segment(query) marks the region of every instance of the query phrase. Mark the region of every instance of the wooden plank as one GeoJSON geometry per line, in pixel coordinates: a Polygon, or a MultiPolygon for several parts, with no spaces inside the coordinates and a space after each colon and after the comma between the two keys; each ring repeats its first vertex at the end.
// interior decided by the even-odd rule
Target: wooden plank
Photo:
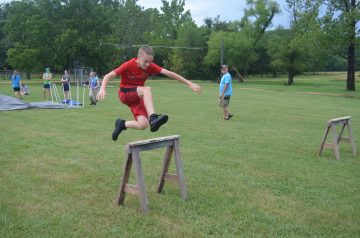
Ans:
{"type": "Polygon", "coordinates": [[[161,148],[171,146],[173,145],[173,140],[168,140],[170,141],[162,141],[156,142],[149,144],[147,144],[132,146],[138,148],[140,152],[142,151],[146,151],[161,148]]]}
{"type": "Polygon", "coordinates": [[[136,194],[134,195],[139,195],[139,191],[136,185],[128,184],[126,184],[124,188],[124,191],[127,193],[136,194]]]}
{"type": "Polygon", "coordinates": [[[328,124],[339,122],[344,121],[351,119],[351,116],[347,116],[338,118],[332,119],[331,118],[328,122],[328,124]]]}
{"type": "Polygon", "coordinates": [[[334,147],[333,144],[326,143],[326,145],[325,143],[323,147],[328,149],[332,149],[333,151],[334,147]]]}
{"type": "Polygon", "coordinates": [[[350,139],[350,138],[345,137],[341,137],[340,139],[339,137],[339,142],[343,141],[346,142],[351,142],[350,139]]]}
{"type": "Polygon", "coordinates": [[[164,179],[167,181],[174,182],[178,183],[179,181],[178,176],[175,174],[171,174],[167,173],[166,175],[165,173],[164,179]]]}
{"type": "Polygon", "coordinates": [[[171,135],[173,136],[168,136],[156,138],[145,140],[138,141],[132,142],[127,143],[127,145],[132,146],[136,146],[148,144],[152,143],[156,143],[164,141],[175,140],[173,139],[178,139],[181,137],[178,135],[171,135]]]}

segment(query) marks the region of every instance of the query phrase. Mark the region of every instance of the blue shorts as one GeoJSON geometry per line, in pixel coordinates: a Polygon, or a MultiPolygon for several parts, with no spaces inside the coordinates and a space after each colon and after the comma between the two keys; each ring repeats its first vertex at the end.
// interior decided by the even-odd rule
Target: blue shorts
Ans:
{"type": "Polygon", "coordinates": [[[44,84],[43,88],[46,89],[50,89],[50,84],[44,84]]]}
{"type": "Polygon", "coordinates": [[[64,91],[69,91],[69,84],[67,83],[62,85],[64,86],[63,87],[64,91]]]}
{"type": "Polygon", "coordinates": [[[15,87],[13,88],[14,92],[19,92],[20,91],[20,87],[15,87]]]}

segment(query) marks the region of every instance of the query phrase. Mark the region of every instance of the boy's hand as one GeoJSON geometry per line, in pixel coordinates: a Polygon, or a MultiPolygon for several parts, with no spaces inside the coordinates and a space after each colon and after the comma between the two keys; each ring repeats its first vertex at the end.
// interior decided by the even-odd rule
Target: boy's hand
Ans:
{"type": "Polygon", "coordinates": [[[100,90],[97,95],[96,98],[98,101],[101,101],[105,99],[106,94],[106,90],[100,89],[100,90]]]}
{"type": "Polygon", "coordinates": [[[189,88],[193,91],[197,93],[201,93],[202,90],[200,86],[194,83],[191,83],[189,86],[189,88]]]}

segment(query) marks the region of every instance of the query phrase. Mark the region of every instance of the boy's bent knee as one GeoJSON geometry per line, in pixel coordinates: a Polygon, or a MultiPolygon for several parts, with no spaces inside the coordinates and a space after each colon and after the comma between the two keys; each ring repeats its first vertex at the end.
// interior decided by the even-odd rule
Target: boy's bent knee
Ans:
{"type": "Polygon", "coordinates": [[[138,125],[138,129],[141,130],[146,130],[144,129],[148,128],[149,124],[147,123],[141,123],[138,125]]]}
{"type": "Polygon", "coordinates": [[[137,118],[137,129],[142,130],[144,130],[149,127],[149,123],[146,117],[142,116],[141,116],[137,118]]]}

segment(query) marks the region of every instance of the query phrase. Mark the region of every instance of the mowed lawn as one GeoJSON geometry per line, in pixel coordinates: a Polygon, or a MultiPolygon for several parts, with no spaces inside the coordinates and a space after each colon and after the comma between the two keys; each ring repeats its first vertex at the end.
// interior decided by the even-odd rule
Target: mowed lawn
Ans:
{"type": "MultiPolygon", "coordinates": [[[[149,80],[148,85],[152,86],[156,112],[169,114],[169,121],[157,132],[128,130],[122,133],[116,143],[110,139],[116,117],[132,118],[127,107],[119,103],[117,96],[117,80],[108,87],[108,98],[95,106],[90,106],[88,99],[85,108],[73,109],[37,109],[0,112],[0,237],[360,237],[360,155],[352,156],[350,143],[340,143],[341,160],[336,160],[333,152],[327,148],[319,158],[317,153],[328,119],[352,115],[352,127],[357,149],[360,150],[360,91],[350,92],[345,90],[344,74],[322,74],[296,77],[294,86],[284,86],[285,78],[249,77],[243,85],[234,80],[234,94],[229,105],[234,117],[228,121],[222,120],[222,112],[218,105],[218,83],[199,81],[204,93],[196,95],[184,85],[172,80],[149,80]],[[114,206],[125,157],[125,146],[127,142],[160,137],[168,135],[181,135],[180,147],[189,199],[182,201],[177,184],[165,183],[163,194],[157,194],[156,190],[165,150],[161,149],[141,153],[150,211],[147,215],[141,212],[138,196],[127,194],[124,206],[114,206]]],[[[42,101],[41,85],[33,81],[28,81],[32,95],[24,97],[26,101],[42,101]]],[[[0,94],[13,95],[8,81],[0,81],[0,94]]],[[[133,170],[130,181],[135,183],[133,170]]],[[[170,170],[175,171],[173,160],[170,170]]]]}

